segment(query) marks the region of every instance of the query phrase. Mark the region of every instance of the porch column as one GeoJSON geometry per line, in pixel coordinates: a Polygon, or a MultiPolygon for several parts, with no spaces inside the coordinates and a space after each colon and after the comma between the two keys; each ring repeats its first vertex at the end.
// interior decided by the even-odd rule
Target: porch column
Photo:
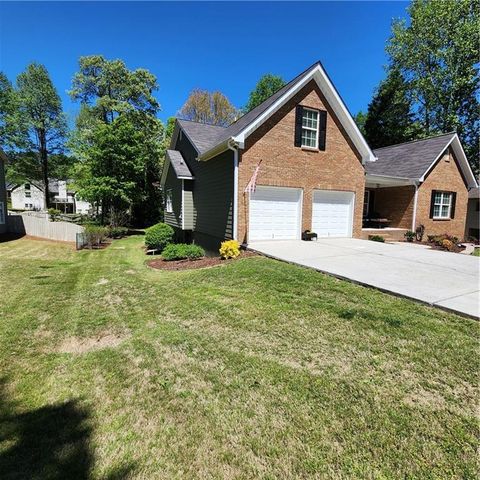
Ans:
{"type": "Polygon", "coordinates": [[[417,207],[418,191],[419,183],[417,182],[414,183],[415,188],[414,199],[413,213],[412,220],[412,226],[411,230],[414,231],[415,231],[416,227],[416,219],[417,207]]]}

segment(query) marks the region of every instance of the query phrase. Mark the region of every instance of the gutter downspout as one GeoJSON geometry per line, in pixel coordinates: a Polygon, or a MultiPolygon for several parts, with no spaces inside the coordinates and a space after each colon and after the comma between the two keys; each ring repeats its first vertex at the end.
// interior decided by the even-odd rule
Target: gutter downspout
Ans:
{"type": "Polygon", "coordinates": [[[415,189],[414,200],[413,213],[412,222],[412,226],[411,230],[415,233],[416,225],[417,203],[418,198],[418,194],[419,182],[417,181],[414,182],[415,189]]]}
{"type": "Polygon", "coordinates": [[[234,177],[233,210],[233,239],[238,241],[238,162],[238,143],[231,138],[227,143],[228,148],[234,152],[234,177]]]}

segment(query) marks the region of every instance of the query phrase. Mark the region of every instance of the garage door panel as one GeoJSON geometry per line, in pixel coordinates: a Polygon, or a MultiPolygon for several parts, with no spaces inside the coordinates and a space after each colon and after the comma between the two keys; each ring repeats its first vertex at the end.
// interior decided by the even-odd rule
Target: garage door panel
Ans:
{"type": "Polygon", "coordinates": [[[353,212],[354,196],[353,192],[330,191],[322,190],[316,190],[313,195],[312,216],[312,230],[320,237],[352,237],[353,212]]]}
{"type": "Polygon", "coordinates": [[[250,195],[249,214],[249,240],[297,239],[300,235],[301,199],[301,190],[293,188],[273,187],[260,186],[250,195]]]}

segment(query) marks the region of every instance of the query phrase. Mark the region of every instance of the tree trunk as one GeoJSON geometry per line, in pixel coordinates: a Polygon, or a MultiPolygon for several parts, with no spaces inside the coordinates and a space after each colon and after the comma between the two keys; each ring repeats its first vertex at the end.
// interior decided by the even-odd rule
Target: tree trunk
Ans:
{"type": "Polygon", "coordinates": [[[40,156],[42,171],[42,175],[44,186],[44,197],[45,209],[48,209],[50,206],[49,192],[48,171],[48,155],[46,141],[46,134],[44,130],[40,130],[39,134],[40,146],[40,156]]]}

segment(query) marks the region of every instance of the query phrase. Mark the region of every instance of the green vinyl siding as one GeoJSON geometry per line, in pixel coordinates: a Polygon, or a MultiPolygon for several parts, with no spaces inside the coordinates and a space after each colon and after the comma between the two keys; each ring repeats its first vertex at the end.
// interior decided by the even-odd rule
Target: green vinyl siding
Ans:
{"type": "Polygon", "coordinates": [[[184,199],[183,202],[183,212],[182,212],[184,224],[183,230],[193,230],[194,226],[195,211],[194,207],[193,192],[194,181],[190,180],[183,180],[184,199]]]}
{"type": "Polygon", "coordinates": [[[193,212],[192,220],[194,232],[200,233],[223,240],[233,238],[233,202],[234,180],[234,167],[233,152],[229,150],[207,161],[200,161],[196,159],[198,154],[185,135],[180,135],[174,148],[181,152],[194,177],[192,194],[193,200],[193,212]]]}
{"type": "Polygon", "coordinates": [[[164,219],[165,223],[174,227],[182,228],[182,181],[177,179],[172,166],[170,164],[164,187],[164,219]],[[167,195],[171,193],[173,212],[167,212],[166,205],[167,195]]]}

